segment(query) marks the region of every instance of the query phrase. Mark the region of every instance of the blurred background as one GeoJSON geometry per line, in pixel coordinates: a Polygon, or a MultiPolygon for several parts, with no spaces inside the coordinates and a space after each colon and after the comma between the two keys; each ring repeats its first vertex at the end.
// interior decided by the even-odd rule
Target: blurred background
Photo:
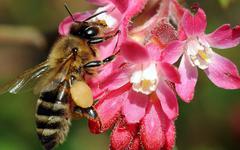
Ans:
{"type": "MultiPolygon", "coordinates": [[[[8,80],[14,78],[26,69],[31,67],[46,59],[50,48],[53,43],[58,37],[57,30],[59,22],[68,15],[63,6],[65,0],[36,0],[32,1],[28,0],[0,0],[0,84],[4,83],[8,80]]],[[[177,136],[176,149],[181,150],[235,150],[240,149],[240,94],[239,90],[232,91],[220,89],[214,86],[207,78],[203,72],[200,72],[199,79],[194,100],[189,105],[180,101],[180,116],[176,122],[177,136]]],[[[30,92],[25,91],[17,95],[5,94],[0,96],[0,150],[38,150],[42,149],[35,132],[35,120],[34,116],[37,97],[30,92]]],[[[70,133],[65,143],[58,148],[58,150],[79,150],[104,150],[108,149],[109,141],[109,133],[98,135],[93,135],[89,132],[86,119],[78,121],[73,121],[70,133]]],[[[225,23],[230,23],[233,25],[240,24],[239,13],[240,0],[213,0],[209,1],[203,0],[198,0],[199,4],[206,11],[208,22],[207,32],[211,32],[219,26],[225,23]]],[[[240,63],[240,46],[235,48],[226,50],[215,50],[220,54],[230,59],[237,64],[239,69],[240,63]]],[[[67,0],[68,4],[72,12],[83,11],[88,10],[95,7],[88,4],[83,0],[67,0]]],[[[189,0],[185,2],[190,5],[197,1],[189,0]]]]}

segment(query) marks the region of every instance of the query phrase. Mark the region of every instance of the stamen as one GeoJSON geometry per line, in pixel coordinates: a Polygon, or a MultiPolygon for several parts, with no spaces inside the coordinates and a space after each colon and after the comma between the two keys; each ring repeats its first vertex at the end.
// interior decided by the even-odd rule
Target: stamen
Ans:
{"type": "Polygon", "coordinates": [[[206,69],[211,62],[212,53],[213,53],[211,48],[207,45],[204,45],[200,40],[196,39],[193,39],[189,41],[187,45],[187,53],[190,58],[191,62],[193,66],[197,66],[201,69],[206,69]]]}
{"type": "Polygon", "coordinates": [[[143,93],[144,94],[148,95],[152,93],[152,92],[156,90],[158,82],[158,75],[156,65],[155,63],[151,63],[151,64],[144,68],[142,66],[140,70],[134,72],[131,77],[130,81],[133,85],[132,87],[134,91],[143,93]]]}

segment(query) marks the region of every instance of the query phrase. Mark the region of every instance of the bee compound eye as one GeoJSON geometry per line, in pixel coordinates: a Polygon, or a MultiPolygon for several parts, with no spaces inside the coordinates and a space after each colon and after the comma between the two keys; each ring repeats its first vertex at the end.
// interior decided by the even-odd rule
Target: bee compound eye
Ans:
{"type": "Polygon", "coordinates": [[[99,32],[99,29],[96,27],[89,27],[85,29],[85,35],[88,37],[92,37],[96,36],[99,32]]]}

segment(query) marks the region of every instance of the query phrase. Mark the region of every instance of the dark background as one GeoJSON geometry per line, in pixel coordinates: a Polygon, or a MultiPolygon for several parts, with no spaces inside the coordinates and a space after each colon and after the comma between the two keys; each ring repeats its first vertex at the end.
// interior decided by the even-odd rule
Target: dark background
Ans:
{"type": "MultiPolygon", "coordinates": [[[[57,37],[57,28],[59,23],[64,17],[68,15],[63,6],[64,0],[36,0],[32,1],[28,0],[0,0],[0,81],[3,83],[15,77],[26,69],[33,66],[46,59],[47,55],[52,44],[57,37]]],[[[179,100],[180,108],[180,116],[176,122],[177,134],[176,150],[235,150],[240,149],[240,94],[239,90],[232,91],[220,89],[214,86],[207,78],[203,72],[200,72],[199,79],[194,100],[189,104],[184,103],[179,100]]],[[[0,150],[31,150],[42,149],[35,132],[35,120],[34,116],[37,97],[27,90],[16,95],[6,94],[0,96],[0,150]]],[[[235,25],[240,23],[240,8],[240,0],[197,0],[206,12],[208,21],[207,33],[211,32],[219,26],[225,23],[229,23],[235,25]]],[[[109,134],[93,135],[89,132],[86,120],[84,119],[78,121],[73,121],[70,133],[65,143],[58,148],[60,150],[106,150],[109,143],[109,134]]],[[[232,60],[236,64],[240,67],[240,46],[235,48],[224,50],[216,50],[216,52],[232,60]]],[[[87,10],[94,7],[89,5],[84,0],[68,0],[68,5],[73,12],[87,10]]],[[[197,1],[187,0],[187,5],[190,5],[197,1]]]]}

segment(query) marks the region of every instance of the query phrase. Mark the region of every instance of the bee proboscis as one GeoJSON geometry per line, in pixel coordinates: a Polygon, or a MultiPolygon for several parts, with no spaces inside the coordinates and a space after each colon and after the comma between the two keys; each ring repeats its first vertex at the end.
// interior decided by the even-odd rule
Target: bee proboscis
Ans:
{"type": "Polygon", "coordinates": [[[95,68],[105,64],[114,60],[116,53],[102,60],[97,60],[97,50],[94,45],[105,41],[117,35],[120,31],[117,31],[112,34],[104,35],[104,32],[108,27],[104,20],[91,21],[91,19],[107,11],[103,11],[92,16],[91,16],[83,21],[76,21],[65,3],[65,7],[71,16],[74,23],[71,25],[69,35],[61,38],[55,43],[46,61],[25,72],[15,80],[0,88],[0,94],[7,92],[16,94],[19,91],[29,82],[35,79],[39,80],[37,85],[33,91],[39,91],[40,95],[37,102],[36,117],[37,134],[41,142],[46,150],[51,150],[64,141],[68,133],[71,119],[85,117],[89,119],[98,119],[98,115],[93,106],[93,101],[92,91],[85,81],[85,75],[93,75],[97,73],[95,68]]]}

